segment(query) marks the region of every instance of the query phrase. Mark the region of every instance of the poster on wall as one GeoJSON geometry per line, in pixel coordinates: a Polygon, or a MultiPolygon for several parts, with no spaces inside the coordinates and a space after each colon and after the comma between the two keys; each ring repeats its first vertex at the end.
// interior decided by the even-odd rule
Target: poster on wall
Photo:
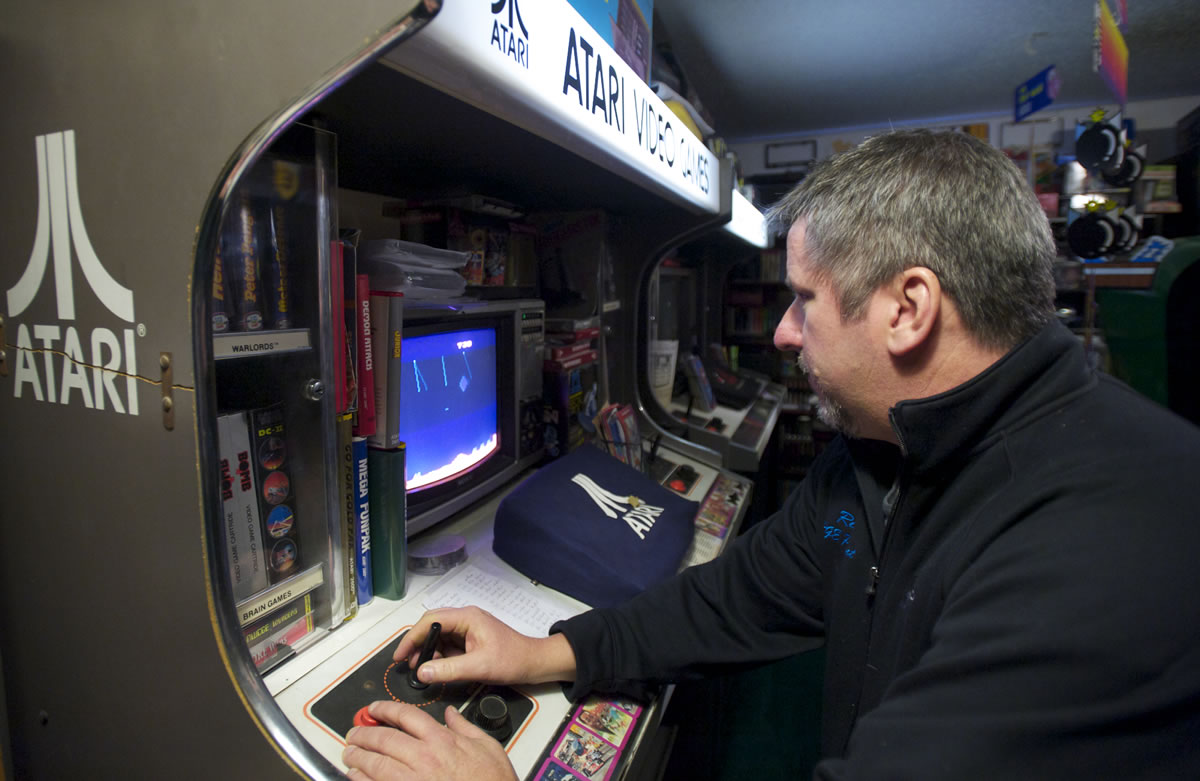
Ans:
{"type": "Polygon", "coordinates": [[[1014,92],[1014,120],[1018,122],[1053,103],[1059,91],[1061,84],[1055,65],[1051,65],[1046,68],[1016,88],[1014,92]]]}

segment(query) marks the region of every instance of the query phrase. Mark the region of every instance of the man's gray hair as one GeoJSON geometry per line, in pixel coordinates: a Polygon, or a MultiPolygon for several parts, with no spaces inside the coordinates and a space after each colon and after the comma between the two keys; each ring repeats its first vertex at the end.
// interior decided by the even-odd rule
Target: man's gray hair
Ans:
{"type": "Polygon", "coordinates": [[[1056,250],[1047,218],[1020,170],[1002,153],[979,139],[959,132],[899,131],[872,137],[859,146],[820,163],[768,213],[772,222],[784,228],[803,221],[805,255],[817,274],[832,284],[845,320],[861,318],[872,292],[907,268],[922,266],[934,271],[948,297],[956,304],[966,328],[982,346],[1008,349],[1035,334],[1053,316],[1055,291],[1052,269],[1056,250]]]}

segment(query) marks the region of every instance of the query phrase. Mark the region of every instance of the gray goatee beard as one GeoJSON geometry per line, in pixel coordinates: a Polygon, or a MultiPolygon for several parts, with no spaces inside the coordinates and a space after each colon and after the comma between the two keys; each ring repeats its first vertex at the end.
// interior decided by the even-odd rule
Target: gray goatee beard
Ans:
{"type": "Polygon", "coordinates": [[[855,436],[856,426],[853,418],[840,402],[822,392],[819,388],[819,382],[815,380],[802,352],[796,358],[797,367],[809,377],[809,384],[817,398],[816,413],[819,420],[834,430],[851,437],[855,436]]]}

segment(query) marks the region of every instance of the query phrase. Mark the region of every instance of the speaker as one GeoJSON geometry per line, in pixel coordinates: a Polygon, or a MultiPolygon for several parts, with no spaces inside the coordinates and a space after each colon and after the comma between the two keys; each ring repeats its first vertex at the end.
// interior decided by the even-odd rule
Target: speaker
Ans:
{"type": "Polygon", "coordinates": [[[1077,161],[1087,169],[1105,172],[1118,172],[1124,162],[1125,152],[1120,130],[1113,125],[1100,121],[1092,124],[1077,137],[1075,148],[1077,161]]]}
{"type": "Polygon", "coordinates": [[[1068,243],[1073,253],[1081,258],[1093,258],[1103,255],[1112,250],[1119,235],[1119,228],[1113,219],[1099,212],[1090,212],[1080,216],[1069,224],[1067,234],[1068,243]]]}

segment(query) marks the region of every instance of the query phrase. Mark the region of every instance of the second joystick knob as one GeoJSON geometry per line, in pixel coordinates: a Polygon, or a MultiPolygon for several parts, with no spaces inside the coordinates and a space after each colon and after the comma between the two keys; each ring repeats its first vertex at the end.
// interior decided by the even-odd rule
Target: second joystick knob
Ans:
{"type": "Polygon", "coordinates": [[[479,700],[472,720],[481,728],[497,739],[503,741],[510,735],[511,727],[508,706],[503,698],[495,694],[488,694],[479,700]]]}

